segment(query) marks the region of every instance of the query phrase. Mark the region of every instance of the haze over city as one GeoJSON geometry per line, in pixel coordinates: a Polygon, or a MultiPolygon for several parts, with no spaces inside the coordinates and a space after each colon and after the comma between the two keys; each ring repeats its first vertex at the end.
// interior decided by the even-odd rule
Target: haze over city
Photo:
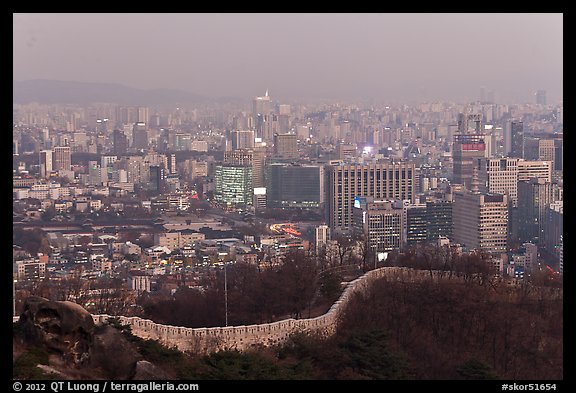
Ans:
{"type": "Polygon", "coordinates": [[[207,380],[493,380],[496,390],[532,390],[563,389],[563,181],[562,14],[222,14],[14,14],[12,244],[13,390],[40,390],[45,379],[71,390],[199,390],[207,380]]]}
{"type": "Polygon", "coordinates": [[[528,14],[513,13],[447,14],[358,14],[286,13],[239,14],[223,13],[174,14],[166,13],[115,14],[111,13],[13,14],[13,79],[17,81],[40,79],[87,82],[114,83],[145,89],[170,88],[215,98],[226,96],[244,98],[263,94],[267,89],[276,97],[284,99],[371,99],[396,102],[447,100],[459,102],[478,100],[481,88],[495,93],[496,101],[508,103],[534,102],[534,92],[546,89],[549,104],[562,101],[563,15],[558,13],[528,14]]]}

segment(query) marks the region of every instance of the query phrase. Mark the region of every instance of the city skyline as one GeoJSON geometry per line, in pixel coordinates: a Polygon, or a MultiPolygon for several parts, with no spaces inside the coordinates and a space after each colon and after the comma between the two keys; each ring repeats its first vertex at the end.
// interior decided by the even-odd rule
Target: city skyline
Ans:
{"type": "Polygon", "coordinates": [[[555,105],[562,101],[563,14],[551,14],[315,14],[295,13],[279,14],[73,14],[13,14],[13,79],[17,81],[42,79],[121,84],[142,89],[178,89],[213,98],[225,96],[242,97],[261,95],[267,90],[277,98],[342,99],[370,99],[396,102],[450,100],[459,102],[476,100],[494,95],[497,102],[536,102],[535,92],[545,90],[548,104],[555,105]]]}

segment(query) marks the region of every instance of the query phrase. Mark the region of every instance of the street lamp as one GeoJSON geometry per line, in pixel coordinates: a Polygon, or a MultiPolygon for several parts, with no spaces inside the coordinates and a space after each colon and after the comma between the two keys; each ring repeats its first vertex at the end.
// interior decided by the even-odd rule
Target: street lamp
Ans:
{"type": "Polygon", "coordinates": [[[224,285],[225,305],[225,325],[227,328],[228,324],[228,313],[227,294],[227,271],[226,266],[227,264],[225,260],[224,262],[224,276],[225,280],[224,285]]]}
{"type": "Polygon", "coordinates": [[[16,279],[13,279],[13,316],[16,316],[16,293],[15,288],[17,281],[16,279]]]}

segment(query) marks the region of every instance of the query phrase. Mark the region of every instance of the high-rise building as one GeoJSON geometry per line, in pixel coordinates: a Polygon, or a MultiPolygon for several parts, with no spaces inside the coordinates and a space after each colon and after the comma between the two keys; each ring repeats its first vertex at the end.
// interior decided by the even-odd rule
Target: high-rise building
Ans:
{"type": "Polygon", "coordinates": [[[436,240],[440,237],[446,237],[452,240],[453,236],[452,227],[453,229],[453,202],[445,200],[426,201],[427,227],[427,234],[428,240],[436,240]]]}
{"type": "Polygon", "coordinates": [[[235,205],[239,206],[252,205],[253,201],[254,190],[252,180],[252,167],[247,165],[222,164],[216,166],[215,177],[215,189],[214,196],[215,200],[223,204],[230,205],[235,205]]]}
{"type": "Polygon", "coordinates": [[[561,238],[563,233],[563,201],[557,201],[550,204],[547,210],[547,217],[544,230],[545,236],[545,245],[548,251],[558,255],[561,242],[561,238]]]}
{"type": "Polygon", "coordinates": [[[144,162],[144,158],[140,156],[132,156],[128,157],[123,157],[120,161],[120,165],[119,169],[125,169],[127,173],[127,181],[134,184],[143,183],[149,179],[149,172],[148,168],[144,162]]]}
{"type": "Polygon", "coordinates": [[[524,145],[523,158],[527,160],[539,160],[539,142],[540,138],[532,136],[528,134],[524,136],[524,145]]]}
{"type": "Polygon", "coordinates": [[[279,158],[285,158],[289,159],[298,158],[299,154],[298,153],[297,138],[297,134],[274,134],[274,151],[275,155],[279,158]]]}
{"type": "Polygon", "coordinates": [[[138,107],[136,108],[137,114],[137,118],[136,122],[148,124],[150,120],[149,109],[148,107],[138,107]]]}
{"type": "Polygon", "coordinates": [[[517,206],[518,165],[520,159],[515,158],[484,158],[476,160],[478,164],[479,186],[479,192],[489,193],[506,194],[508,195],[513,207],[517,206]]]}
{"type": "Polygon", "coordinates": [[[484,135],[480,134],[459,134],[454,135],[453,152],[453,183],[462,184],[468,189],[471,187],[472,175],[476,159],[485,157],[486,146],[484,140],[484,135]]]}
{"type": "Polygon", "coordinates": [[[132,147],[136,149],[148,149],[148,133],[147,129],[146,124],[142,122],[137,122],[133,127],[132,147]]]}
{"type": "Polygon", "coordinates": [[[73,135],[73,142],[72,147],[74,150],[74,152],[81,152],[86,151],[88,142],[87,136],[86,132],[74,132],[73,135]]]}
{"type": "Polygon", "coordinates": [[[537,91],[535,94],[536,100],[536,104],[541,105],[546,105],[547,103],[546,94],[546,90],[537,90],[537,91]]]}
{"type": "Polygon", "coordinates": [[[561,235],[559,249],[559,271],[560,275],[563,275],[563,235],[561,235]]]}
{"type": "Polygon", "coordinates": [[[60,170],[71,170],[71,148],[68,146],[60,146],[54,148],[54,152],[53,169],[57,171],[60,170]]]}
{"type": "Polygon", "coordinates": [[[552,161],[552,170],[562,170],[563,152],[563,139],[540,139],[538,142],[538,159],[546,161],[552,161]]]}
{"type": "Polygon", "coordinates": [[[278,132],[282,134],[284,133],[288,133],[290,130],[290,115],[288,114],[279,114],[277,115],[278,127],[278,132]]]}
{"type": "Polygon", "coordinates": [[[552,180],[552,162],[548,161],[518,160],[518,181],[526,181],[532,178],[537,178],[544,179],[549,182],[553,181],[552,180]]]}
{"type": "Polygon", "coordinates": [[[323,206],[325,197],[324,184],[324,167],[320,165],[300,165],[280,164],[279,163],[267,165],[267,206],[279,208],[318,208],[323,206]]]}
{"type": "Polygon", "coordinates": [[[348,159],[352,159],[356,157],[356,154],[357,148],[356,144],[349,144],[339,143],[336,147],[336,158],[341,160],[348,159]]]}
{"type": "Polygon", "coordinates": [[[253,149],[255,145],[255,136],[254,131],[250,130],[235,130],[231,132],[232,150],[243,149],[253,149]]]}
{"type": "Polygon", "coordinates": [[[123,131],[117,129],[113,131],[113,153],[120,156],[126,154],[128,146],[128,141],[126,136],[123,131]]]}
{"type": "Polygon", "coordinates": [[[39,154],[40,174],[41,178],[48,178],[50,174],[50,173],[53,169],[53,154],[52,150],[41,150],[39,154]]]}
{"type": "Polygon", "coordinates": [[[255,121],[256,137],[261,138],[265,141],[272,141],[271,124],[271,115],[272,109],[271,104],[271,100],[267,90],[265,96],[255,97],[253,103],[252,114],[255,121]]]}
{"type": "Polygon", "coordinates": [[[326,225],[321,225],[315,228],[315,246],[317,255],[322,248],[322,247],[326,246],[327,243],[330,239],[330,228],[326,225]]]}
{"type": "Polygon", "coordinates": [[[507,248],[508,232],[508,196],[500,194],[487,194],[465,190],[454,193],[453,228],[453,235],[454,241],[469,249],[480,249],[488,252],[499,253],[506,252],[507,248]]]}
{"type": "Polygon", "coordinates": [[[546,224],[549,206],[552,202],[553,190],[552,183],[540,178],[533,178],[528,181],[520,181],[518,184],[518,218],[519,222],[518,229],[518,234],[521,242],[525,242],[529,241],[538,244],[542,244],[546,241],[544,232],[546,224]]]}
{"type": "Polygon", "coordinates": [[[166,186],[165,182],[166,176],[166,171],[162,166],[158,165],[149,165],[150,176],[150,180],[149,189],[152,191],[156,191],[160,193],[164,193],[166,186]]]}
{"type": "Polygon", "coordinates": [[[421,242],[427,241],[428,237],[427,207],[426,204],[410,204],[405,207],[406,218],[406,223],[405,227],[406,233],[405,237],[407,246],[412,246],[421,242]]]}
{"type": "Polygon", "coordinates": [[[401,248],[405,242],[404,233],[405,224],[404,219],[403,208],[390,200],[376,199],[372,197],[356,197],[354,201],[353,216],[353,227],[355,232],[362,233],[367,240],[368,246],[373,252],[383,252],[397,250],[401,248]]]}
{"type": "Polygon", "coordinates": [[[553,170],[556,171],[562,171],[563,169],[563,139],[556,138],[554,141],[555,150],[553,166],[553,170]]]}
{"type": "Polygon", "coordinates": [[[257,147],[253,149],[241,149],[230,151],[226,151],[224,154],[224,164],[244,165],[248,165],[252,167],[253,185],[255,187],[265,187],[265,175],[266,153],[265,148],[257,147]]]}
{"type": "Polygon", "coordinates": [[[474,114],[469,114],[459,113],[458,118],[458,132],[461,134],[480,134],[482,131],[482,113],[474,114]]]}
{"type": "Polygon", "coordinates": [[[177,173],[177,169],[176,156],[175,154],[171,154],[167,157],[168,169],[170,174],[174,174],[177,173]]]}
{"type": "Polygon", "coordinates": [[[415,164],[407,161],[392,162],[383,160],[367,163],[341,163],[337,165],[332,165],[327,167],[328,177],[327,191],[328,195],[328,208],[329,224],[332,230],[348,230],[352,228],[352,213],[355,197],[360,196],[374,197],[376,199],[385,199],[408,200],[413,203],[415,195],[415,164]]]}
{"type": "Polygon", "coordinates": [[[507,128],[505,135],[505,152],[508,157],[520,158],[524,158],[524,140],[523,121],[512,121],[507,128]]]}

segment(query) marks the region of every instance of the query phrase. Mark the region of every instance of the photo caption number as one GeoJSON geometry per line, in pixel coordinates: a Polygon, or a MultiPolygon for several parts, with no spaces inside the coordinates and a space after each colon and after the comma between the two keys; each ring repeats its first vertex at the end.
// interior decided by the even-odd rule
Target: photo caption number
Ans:
{"type": "Polygon", "coordinates": [[[38,383],[30,383],[32,384],[27,384],[25,385],[26,389],[24,390],[29,391],[44,391],[46,387],[45,386],[44,384],[38,383]]]}

